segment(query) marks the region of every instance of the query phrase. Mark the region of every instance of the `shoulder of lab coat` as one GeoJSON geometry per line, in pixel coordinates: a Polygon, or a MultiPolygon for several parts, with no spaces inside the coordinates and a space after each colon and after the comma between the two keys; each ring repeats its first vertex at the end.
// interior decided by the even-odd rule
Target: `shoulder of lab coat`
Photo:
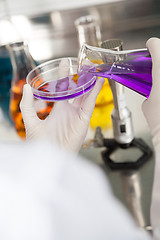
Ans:
{"type": "Polygon", "coordinates": [[[127,211],[114,197],[106,177],[100,168],[84,159],[72,155],[59,149],[58,146],[54,146],[47,142],[29,142],[31,143],[5,144],[0,144],[0,152],[1,154],[0,165],[0,240],[29,240],[53,239],[56,240],[107,240],[105,239],[120,240],[124,239],[137,240],[150,239],[148,235],[138,228],[133,220],[127,211]]]}

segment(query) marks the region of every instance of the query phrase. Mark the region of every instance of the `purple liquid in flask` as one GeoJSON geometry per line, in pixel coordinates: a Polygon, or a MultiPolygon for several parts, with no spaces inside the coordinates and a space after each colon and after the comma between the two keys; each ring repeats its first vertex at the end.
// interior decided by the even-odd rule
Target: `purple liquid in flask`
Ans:
{"type": "MultiPolygon", "coordinates": [[[[105,63],[94,67],[89,67],[88,71],[92,73],[92,74],[96,76],[109,78],[114,80],[142,95],[148,98],[149,97],[152,86],[152,60],[150,55],[147,49],[145,50],[132,52],[125,54],[124,55],[122,59],[114,61],[115,62],[105,59],[105,63]]],[[[82,71],[86,71],[86,66],[84,65],[81,70],[82,71]]]]}

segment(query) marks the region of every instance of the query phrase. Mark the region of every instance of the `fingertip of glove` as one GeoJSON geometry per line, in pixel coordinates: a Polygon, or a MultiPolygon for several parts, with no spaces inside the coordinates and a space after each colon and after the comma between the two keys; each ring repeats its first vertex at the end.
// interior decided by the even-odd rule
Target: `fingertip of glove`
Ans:
{"type": "Polygon", "coordinates": [[[156,44],[156,45],[159,44],[160,44],[160,39],[156,37],[151,37],[153,38],[149,38],[146,43],[147,48],[150,48],[156,44]]]}
{"type": "Polygon", "coordinates": [[[23,91],[25,91],[29,89],[31,89],[31,87],[27,82],[23,87],[23,91]]]}
{"type": "Polygon", "coordinates": [[[103,78],[98,78],[94,87],[91,92],[91,94],[89,94],[90,97],[95,96],[96,96],[96,98],[99,93],[105,81],[105,79],[103,78]]]}
{"type": "Polygon", "coordinates": [[[100,90],[102,87],[105,81],[105,79],[103,78],[98,78],[96,82],[95,88],[97,88],[100,92],[100,90]]]}
{"type": "Polygon", "coordinates": [[[103,78],[98,78],[96,81],[96,87],[97,85],[99,89],[100,88],[101,89],[105,81],[105,79],[103,78]]]}
{"type": "Polygon", "coordinates": [[[25,84],[23,87],[23,94],[20,105],[22,106],[24,102],[32,102],[33,100],[33,95],[31,87],[29,84],[25,84]]]}
{"type": "Polygon", "coordinates": [[[103,85],[105,81],[105,79],[103,78],[99,78],[96,80],[102,84],[100,85],[103,85]]]}
{"type": "Polygon", "coordinates": [[[26,95],[33,95],[31,86],[29,84],[25,84],[23,87],[23,96],[26,95]]]}

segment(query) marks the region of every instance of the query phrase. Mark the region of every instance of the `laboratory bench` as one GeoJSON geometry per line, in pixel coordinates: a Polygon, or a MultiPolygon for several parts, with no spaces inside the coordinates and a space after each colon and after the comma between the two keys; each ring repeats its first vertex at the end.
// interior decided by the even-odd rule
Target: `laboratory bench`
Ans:
{"type": "MultiPolygon", "coordinates": [[[[103,169],[104,172],[111,185],[114,194],[119,200],[129,211],[135,220],[138,226],[146,230],[151,233],[152,229],[150,221],[150,209],[152,188],[154,172],[154,152],[152,142],[152,138],[148,126],[141,109],[142,104],[145,98],[130,90],[125,87],[126,102],[128,107],[132,114],[133,125],[134,129],[134,134],[135,138],[142,139],[147,145],[151,149],[152,153],[140,166],[136,166],[136,164],[130,167],[115,167],[110,164],[110,162],[105,161],[102,154],[106,148],[104,147],[95,147],[91,146],[81,149],[80,155],[93,162],[103,169]]],[[[134,148],[119,149],[114,153],[112,158],[116,163],[129,162],[136,162],[140,155],[139,149],[134,148]]],[[[104,137],[108,139],[113,138],[112,126],[109,130],[101,130],[104,137]]],[[[93,131],[88,134],[88,142],[91,135],[94,138],[95,131],[93,131]]]]}

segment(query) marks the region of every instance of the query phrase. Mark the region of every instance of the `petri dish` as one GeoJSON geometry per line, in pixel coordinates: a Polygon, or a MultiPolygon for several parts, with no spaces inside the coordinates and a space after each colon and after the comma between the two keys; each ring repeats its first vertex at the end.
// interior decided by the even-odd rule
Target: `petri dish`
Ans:
{"type": "Polygon", "coordinates": [[[97,77],[90,73],[83,73],[77,74],[78,58],[69,57],[67,58],[61,58],[48,61],[39,65],[28,73],[26,80],[28,84],[32,87],[34,97],[40,99],[48,101],[59,101],[66,100],[81,96],[91,90],[95,84],[97,77]]]}

